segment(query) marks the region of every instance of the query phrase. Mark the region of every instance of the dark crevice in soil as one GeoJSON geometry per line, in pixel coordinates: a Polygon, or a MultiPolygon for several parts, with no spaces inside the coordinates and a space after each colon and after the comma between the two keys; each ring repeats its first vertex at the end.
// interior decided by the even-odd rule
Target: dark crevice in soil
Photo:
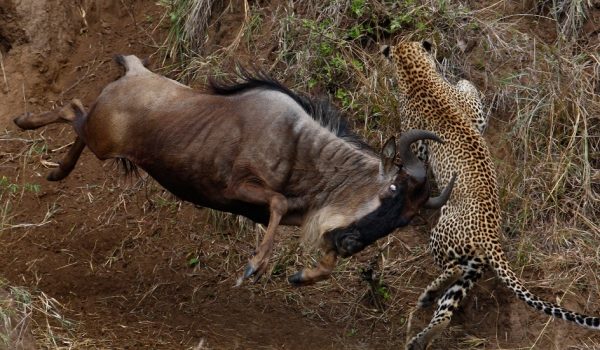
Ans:
{"type": "Polygon", "coordinates": [[[0,1],[0,51],[2,54],[6,54],[16,45],[24,43],[28,41],[24,31],[17,22],[17,17],[13,2],[7,1],[0,1]]]}
{"type": "Polygon", "coordinates": [[[4,54],[8,53],[12,48],[12,45],[10,41],[2,35],[0,33],[0,52],[2,52],[4,54]]]}

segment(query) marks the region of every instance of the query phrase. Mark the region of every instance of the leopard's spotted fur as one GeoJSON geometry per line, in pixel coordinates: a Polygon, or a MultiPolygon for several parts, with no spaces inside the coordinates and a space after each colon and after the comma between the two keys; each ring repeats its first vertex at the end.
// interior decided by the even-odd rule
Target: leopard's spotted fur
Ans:
{"type": "MultiPolygon", "coordinates": [[[[454,86],[447,84],[447,92],[452,95],[458,106],[462,109],[463,115],[468,116],[471,121],[471,125],[477,129],[482,135],[487,125],[487,119],[483,108],[483,104],[481,100],[480,92],[476,88],[470,81],[462,79],[454,86]]],[[[428,150],[427,141],[419,141],[415,144],[417,157],[424,162],[428,162],[428,150]]]]}
{"type": "Polygon", "coordinates": [[[465,104],[464,94],[458,93],[441,77],[429,52],[430,43],[409,42],[400,44],[384,51],[396,69],[400,94],[400,112],[402,129],[418,128],[433,131],[447,143],[429,145],[429,162],[440,186],[445,186],[455,171],[458,176],[451,198],[442,209],[439,221],[432,231],[430,239],[430,248],[436,262],[444,271],[427,287],[420,297],[417,306],[421,308],[428,306],[440,295],[437,308],[428,326],[407,343],[407,349],[424,349],[448,324],[454,311],[488,266],[492,268],[505,285],[530,306],[547,314],[593,329],[600,330],[600,318],[587,316],[567,310],[555,304],[542,300],[530,292],[509,266],[499,242],[500,211],[495,168],[487,146],[474,121],[473,115],[477,111],[465,104]]]}

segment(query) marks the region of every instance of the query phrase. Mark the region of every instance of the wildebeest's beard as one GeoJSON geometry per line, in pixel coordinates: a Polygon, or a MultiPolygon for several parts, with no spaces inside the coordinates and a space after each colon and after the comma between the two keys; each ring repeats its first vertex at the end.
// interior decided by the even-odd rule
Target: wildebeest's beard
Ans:
{"type": "Polygon", "coordinates": [[[407,225],[410,221],[411,217],[402,216],[406,197],[398,188],[398,192],[394,197],[383,199],[379,208],[348,226],[330,231],[326,235],[338,255],[342,257],[348,257],[360,251],[377,240],[387,235],[397,228],[407,225]]]}

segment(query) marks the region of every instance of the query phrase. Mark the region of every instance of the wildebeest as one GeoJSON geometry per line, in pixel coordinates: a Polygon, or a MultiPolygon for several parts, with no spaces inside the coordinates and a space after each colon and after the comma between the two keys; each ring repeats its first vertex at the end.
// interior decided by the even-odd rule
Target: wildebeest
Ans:
{"type": "Polygon", "coordinates": [[[408,224],[421,207],[441,207],[449,197],[454,183],[449,184],[438,197],[431,198],[425,166],[410,152],[409,144],[422,139],[441,140],[431,132],[415,130],[402,134],[398,143],[402,164],[395,164],[396,143],[393,137],[385,143],[380,156],[352,133],[338,111],[327,100],[316,100],[296,94],[264,73],[244,70],[238,75],[242,82],[211,81],[206,91],[200,92],[148,70],[137,56],[117,56],[116,61],[125,67],[124,76],[106,86],[87,113],[80,101],[74,100],[61,109],[36,115],[27,113],[14,119],[15,123],[23,129],[32,129],[55,122],[71,122],[78,136],[58,168],[49,173],[48,180],[62,180],[72,171],[85,145],[101,160],[117,158],[141,168],[177,197],[198,205],[245,216],[256,222],[267,224],[267,231],[239,282],[253,275],[258,279],[265,271],[272,251],[274,235],[279,224],[302,226],[304,239],[321,247],[325,254],[316,268],[303,270],[290,277],[289,282],[299,285],[312,283],[329,277],[338,256],[350,256],[397,228],[408,224]]]}

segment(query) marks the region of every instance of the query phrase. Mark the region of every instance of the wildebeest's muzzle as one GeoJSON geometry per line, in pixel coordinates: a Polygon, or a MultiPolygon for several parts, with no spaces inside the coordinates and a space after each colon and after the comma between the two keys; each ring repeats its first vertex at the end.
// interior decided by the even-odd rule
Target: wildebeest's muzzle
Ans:
{"type": "Polygon", "coordinates": [[[338,255],[342,257],[348,257],[364,249],[367,245],[363,241],[359,231],[354,229],[343,228],[345,229],[337,229],[328,233],[334,248],[338,255]]]}
{"type": "Polygon", "coordinates": [[[391,233],[397,228],[408,225],[413,215],[404,215],[403,210],[405,200],[404,196],[401,192],[398,197],[384,200],[381,207],[351,225],[341,228],[334,229],[326,234],[326,238],[331,246],[337,253],[340,257],[348,257],[359,252],[377,240],[391,233]]]}

